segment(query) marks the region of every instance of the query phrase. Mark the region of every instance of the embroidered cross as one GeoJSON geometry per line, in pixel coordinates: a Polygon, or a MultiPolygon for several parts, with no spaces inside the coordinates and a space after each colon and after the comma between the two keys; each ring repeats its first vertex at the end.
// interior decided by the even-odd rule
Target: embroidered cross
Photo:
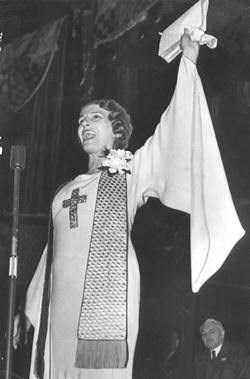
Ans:
{"type": "Polygon", "coordinates": [[[85,195],[79,196],[79,193],[80,189],[78,188],[73,190],[72,189],[71,198],[64,200],[62,205],[64,209],[65,208],[69,207],[69,212],[70,228],[74,228],[78,227],[78,217],[77,212],[78,204],[81,203],[85,203],[87,200],[87,195],[85,195]]]}

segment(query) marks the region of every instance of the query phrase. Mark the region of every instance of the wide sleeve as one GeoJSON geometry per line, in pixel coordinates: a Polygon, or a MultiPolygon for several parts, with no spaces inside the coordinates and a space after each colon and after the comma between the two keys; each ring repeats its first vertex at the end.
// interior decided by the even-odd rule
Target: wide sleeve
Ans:
{"type": "Polygon", "coordinates": [[[195,293],[222,265],[235,244],[244,234],[234,206],[224,169],[201,81],[194,64],[182,55],[180,63],[176,87],[173,97],[168,107],[162,116],[154,134],[136,154],[134,163],[137,186],[139,188],[137,201],[140,206],[149,196],[157,197],[167,206],[190,213],[191,217],[190,237],[191,241],[191,262],[192,288],[195,293]]]}
{"type": "Polygon", "coordinates": [[[43,289],[46,263],[47,251],[47,245],[46,245],[34,275],[27,290],[26,299],[25,313],[34,327],[37,323],[38,317],[40,313],[43,289]]]}
{"type": "Polygon", "coordinates": [[[133,179],[137,186],[137,201],[140,206],[146,202],[149,197],[156,197],[160,199],[163,204],[183,211],[190,212],[190,168],[191,160],[186,158],[189,153],[191,140],[189,125],[192,119],[192,107],[194,87],[197,74],[196,66],[186,57],[182,56],[178,72],[176,87],[171,102],[162,116],[153,135],[146,142],[135,154],[133,161],[132,174],[134,170],[135,177],[133,179]]]}

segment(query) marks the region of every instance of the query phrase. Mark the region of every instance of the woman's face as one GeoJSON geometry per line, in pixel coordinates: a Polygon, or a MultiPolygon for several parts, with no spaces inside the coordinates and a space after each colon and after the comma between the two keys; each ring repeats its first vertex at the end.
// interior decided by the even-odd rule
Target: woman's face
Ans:
{"type": "Polygon", "coordinates": [[[115,135],[114,135],[111,122],[108,117],[110,112],[96,104],[89,104],[81,109],[79,120],[78,134],[84,151],[89,154],[102,155],[104,150],[112,148],[114,144],[115,135]]]}

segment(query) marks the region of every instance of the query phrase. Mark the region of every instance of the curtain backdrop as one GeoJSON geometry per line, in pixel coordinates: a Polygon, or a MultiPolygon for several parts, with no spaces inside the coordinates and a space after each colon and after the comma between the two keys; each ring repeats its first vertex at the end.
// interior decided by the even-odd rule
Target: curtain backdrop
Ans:
{"type": "Polygon", "coordinates": [[[67,45],[67,20],[62,28],[57,50],[53,62],[46,78],[36,94],[33,101],[29,105],[29,114],[30,130],[31,132],[29,145],[27,151],[27,166],[25,172],[24,200],[23,207],[24,212],[43,212],[48,210],[52,194],[56,186],[56,171],[58,160],[60,136],[62,125],[64,78],[67,45]]]}
{"type": "Polygon", "coordinates": [[[137,23],[145,20],[147,15],[147,11],[155,4],[160,0],[97,0],[97,10],[95,20],[95,46],[99,45],[106,42],[111,41],[119,37],[124,33],[136,25],[137,23]]]}
{"type": "Polygon", "coordinates": [[[58,47],[57,42],[64,19],[60,19],[32,33],[27,33],[20,37],[14,40],[1,51],[0,58],[0,114],[1,120],[0,131],[4,124],[4,120],[6,123],[13,113],[21,109],[32,99],[43,83],[50,69],[53,59],[58,47]]]}

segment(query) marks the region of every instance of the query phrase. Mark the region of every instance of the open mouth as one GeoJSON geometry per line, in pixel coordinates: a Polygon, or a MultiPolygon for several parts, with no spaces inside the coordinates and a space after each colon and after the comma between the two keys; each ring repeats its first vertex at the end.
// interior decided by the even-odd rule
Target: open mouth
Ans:
{"type": "Polygon", "coordinates": [[[92,139],[96,136],[95,132],[90,130],[85,130],[82,135],[83,141],[83,142],[88,141],[92,139]]]}

